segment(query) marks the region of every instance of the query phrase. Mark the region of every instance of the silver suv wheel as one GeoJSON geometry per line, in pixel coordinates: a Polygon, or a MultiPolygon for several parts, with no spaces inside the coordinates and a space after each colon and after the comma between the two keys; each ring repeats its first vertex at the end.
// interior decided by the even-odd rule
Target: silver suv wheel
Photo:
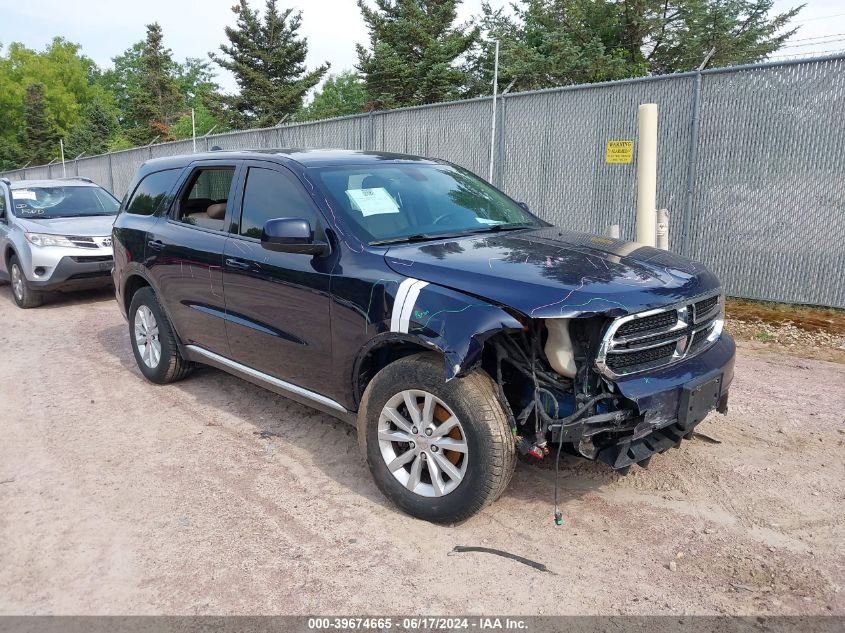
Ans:
{"type": "Polygon", "coordinates": [[[465,433],[459,419],[444,402],[429,392],[421,390],[405,390],[391,397],[383,408],[378,421],[378,438],[381,455],[394,478],[411,492],[424,497],[440,497],[450,494],[460,485],[466,473],[469,457],[465,433]]]}
{"type": "Polygon", "coordinates": [[[155,317],[150,309],[145,305],[141,305],[137,310],[135,314],[134,325],[135,342],[140,356],[146,366],[152,369],[158,366],[161,359],[161,343],[159,339],[159,328],[155,317]]]}
{"type": "Polygon", "coordinates": [[[24,284],[22,272],[17,264],[13,264],[11,268],[11,279],[13,291],[16,297],[19,301],[23,301],[24,295],[24,284]]]}

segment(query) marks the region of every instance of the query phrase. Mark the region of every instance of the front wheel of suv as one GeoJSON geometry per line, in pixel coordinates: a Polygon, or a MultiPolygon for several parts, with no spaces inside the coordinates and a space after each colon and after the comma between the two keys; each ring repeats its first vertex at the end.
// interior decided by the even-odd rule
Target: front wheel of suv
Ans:
{"type": "Polygon", "coordinates": [[[358,433],[372,474],[380,490],[400,508],[415,517],[434,522],[458,522],[468,518],[498,498],[508,485],[515,467],[514,441],[490,376],[480,369],[462,378],[445,381],[443,360],[435,354],[423,353],[399,359],[379,372],[365,389],[358,420],[358,433]]]}
{"type": "Polygon", "coordinates": [[[133,352],[140,371],[150,381],[159,384],[164,384],[180,380],[190,372],[191,364],[182,357],[177,346],[175,334],[151,287],[143,287],[133,295],[129,311],[129,329],[133,352]]]}
{"type": "Polygon", "coordinates": [[[13,255],[10,259],[9,264],[10,278],[13,296],[14,300],[18,307],[25,309],[35,308],[43,304],[43,297],[42,293],[35,291],[29,286],[17,256],[13,255]]]}

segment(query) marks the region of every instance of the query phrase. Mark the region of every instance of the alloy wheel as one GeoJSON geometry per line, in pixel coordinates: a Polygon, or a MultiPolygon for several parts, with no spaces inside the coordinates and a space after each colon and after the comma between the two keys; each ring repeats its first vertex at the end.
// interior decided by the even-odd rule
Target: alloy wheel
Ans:
{"type": "Polygon", "coordinates": [[[134,324],[135,342],[140,356],[145,365],[152,369],[158,366],[161,358],[161,343],[159,339],[159,328],[155,317],[149,307],[145,305],[140,305],[135,313],[134,324]]]}
{"type": "Polygon", "coordinates": [[[22,272],[17,264],[14,264],[11,269],[11,278],[13,291],[18,301],[23,301],[24,297],[24,284],[22,272]]]}
{"type": "Polygon", "coordinates": [[[466,473],[469,456],[465,432],[458,418],[444,402],[429,392],[418,390],[405,390],[390,398],[380,413],[378,428],[378,438],[381,455],[394,478],[410,491],[424,497],[440,497],[450,494],[460,485],[466,473]]]}

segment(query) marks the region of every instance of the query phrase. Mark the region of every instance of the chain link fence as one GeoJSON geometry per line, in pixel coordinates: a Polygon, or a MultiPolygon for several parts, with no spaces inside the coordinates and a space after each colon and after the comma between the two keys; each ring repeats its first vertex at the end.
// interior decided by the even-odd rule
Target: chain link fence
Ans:
{"type": "MultiPolygon", "coordinates": [[[[637,105],[648,102],[659,104],[658,205],[671,211],[670,249],[708,264],[721,278],[728,294],[740,297],[845,308],[845,124],[845,55],[809,60],[764,64],[503,95],[498,103],[493,182],[548,221],[575,230],[602,233],[612,224],[620,224],[622,238],[634,238],[636,167],[636,149],[631,164],[606,163],[607,140],[637,140],[637,105]]],[[[278,147],[363,149],[415,154],[449,160],[487,178],[491,154],[491,98],[479,99],[363,114],[335,119],[214,135],[197,139],[197,151],[278,147]]],[[[150,146],[67,162],[65,174],[89,177],[122,198],[137,167],[148,159],[193,152],[192,140],[150,146]]],[[[5,173],[11,179],[62,178],[61,163],[5,173]]]]}

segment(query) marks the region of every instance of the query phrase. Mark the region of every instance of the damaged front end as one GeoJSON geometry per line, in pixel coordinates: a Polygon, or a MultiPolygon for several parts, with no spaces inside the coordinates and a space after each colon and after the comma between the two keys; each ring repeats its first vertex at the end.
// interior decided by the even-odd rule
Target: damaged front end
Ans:
{"type": "Polygon", "coordinates": [[[583,317],[544,319],[523,319],[522,332],[503,332],[488,339],[482,364],[494,376],[520,452],[542,459],[554,444],[572,453],[603,462],[624,474],[634,464],[645,466],[653,455],[678,445],[711,410],[727,411],[728,390],[733,376],[734,343],[723,330],[723,301],[720,295],[712,294],[672,306],[621,317],[592,313],[583,317]]]}

